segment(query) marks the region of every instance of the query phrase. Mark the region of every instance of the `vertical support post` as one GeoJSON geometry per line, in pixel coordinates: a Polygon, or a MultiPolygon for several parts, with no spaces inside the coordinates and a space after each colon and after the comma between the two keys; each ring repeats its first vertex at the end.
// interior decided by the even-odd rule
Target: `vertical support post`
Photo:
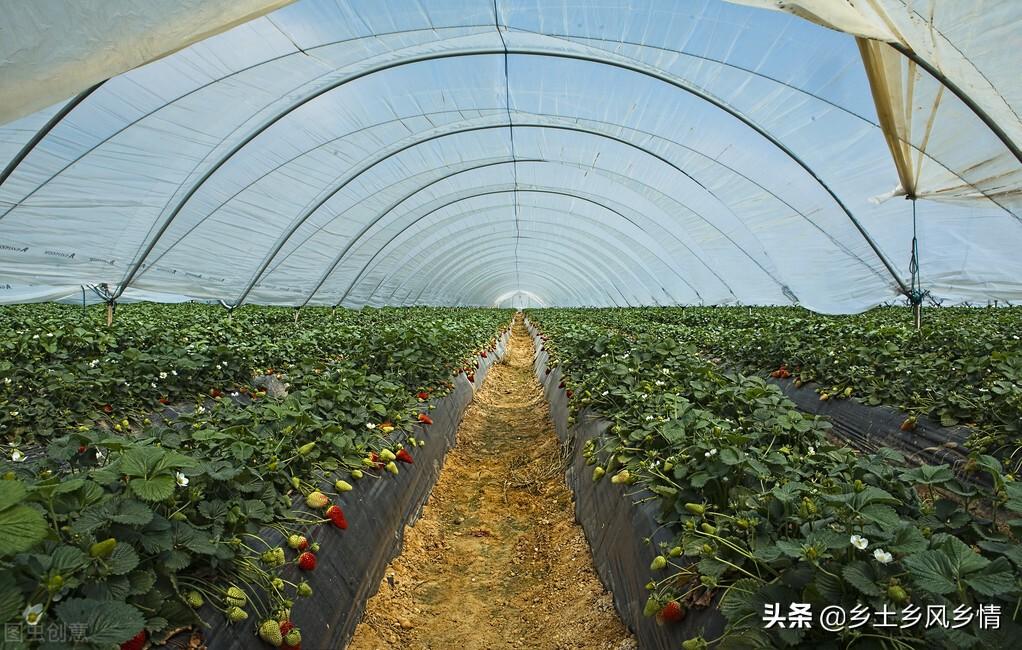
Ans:
{"type": "Polygon", "coordinates": [[[925,294],[921,287],[921,281],[919,275],[919,250],[917,230],[916,201],[914,194],[910,194],[905,197],[912,201],[912,223],[913,231],[909,269],[910,273],[910,289],[909,299],[913,309],[914,324],[917,331],[921,330],[922,318],[922,301],[925,294]]]}
{"type": "Polygon", "coordinates": [[[109,299],[106,304],[106,323],[108,327],[112,326],[114,315],[115,301],[109,299]]]}

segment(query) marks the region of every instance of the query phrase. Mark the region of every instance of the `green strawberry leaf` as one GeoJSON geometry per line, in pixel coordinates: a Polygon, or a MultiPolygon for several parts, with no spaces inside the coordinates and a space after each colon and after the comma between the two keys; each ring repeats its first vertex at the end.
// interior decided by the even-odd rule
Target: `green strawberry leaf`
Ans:
{"type": "Polygon", "coordinates": [[[83,636],[81,640],[99,646],[117,645],[126,641],[142,630],[145,624],[145,619],[137,609],[123,602],[111,601],[100,601],[80,598],[59,602],[56,607],[57,616],[64,624],[82,631],[83,636]]]}
{"type": "Polygon", "coordinates": [[[16,505],[0,511],[0,557],[10,556],[30,549],[45,538],[49,531],[48,524],[42,514],[36,509],[26,505],[16,505]]]}

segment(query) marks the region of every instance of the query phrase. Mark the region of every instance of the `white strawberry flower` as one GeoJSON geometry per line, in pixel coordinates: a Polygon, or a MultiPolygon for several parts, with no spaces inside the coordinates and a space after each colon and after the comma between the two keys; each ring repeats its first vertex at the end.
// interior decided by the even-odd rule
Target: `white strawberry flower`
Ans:
{"type": "Polygon", "coordinates": [[[650,421],[654,420],[654,416],[652,415],[647,415],[645,419],[647,420],[645,421],[650,421]]]}
{"type": "Polygon", "coordinates": [[[20,462],[24,462],[27,458],[20,450],[14,449],[11,454],[11,460],[16,463],[20,462]]]}
{"type": "Polygon", "coordinates": [[[873,553],[875,559],[882,564],[886,564],[890,563],[893,559],[893,555],[890,553],[878,548],[873,553]]]}
{"type": "Polygon", "coordinates": [[[150,385],[153,389],[157,388],[157,385],[153,382],[151,382],[150,385]]]}
{"type": "Polygon", "coordinates": [[[8,412],[11,417],[18,417],[19,413],[19,411],[15,410],[12,410],[8,412]]]}
{"type": "Polygon", "coordinates": [[[375,424],[370,422],[366,424],[366,428],[370,430],[374,430],[376,427],[376,425],[375,424]]]}
{"type": "Polygon", "coordinates": [[[175,481],[179,487],[186,487],[189,483],[189,479],[181,472],[179,471],[175,473],[175,481]]]}
{"type": "Polygon", "coordinates": [[[37,340],[39,339],[39,335],[38,334],[34,334],[32,338],[33,340],[37,340]]]}
{"type": "Polygon", "coordinates": [[[168,378],[168,373],[162,370],[159,374],[159,379],[164,380],[168,378]]]}
{"type": "Polygon", "coordinates": [[[606,390],[601,393],[601,396],[605,396],[609,395],[609,390],[606,390]]]}
{"type": "Polygon", "coordinates": [[[172,370],[171,373],[174,376],[178,376],[178,374],[176,370],[172,370]]]}
{"type": "Polygon", "coordinates": [[[100,362],[99,361],[98,359],[95,359],[90,362],[90,367],[94,368],[98,366],[100,362]]]}
{"type": "Polygon", "coordinates": [[[44,608],[43,604],[38,603],[36,604],[27,606],[23,612],[23,617],[30,626],[37,626],[41,621],[44,608]]]}
{"type": "Polygon", "coordinates": [[[862,536],[857,534],[855,534],[850,537],[850,542],[852,546],[859,550],[864,550],[868,545],[868,540],[862,536]]]}
{"type": "Polygon", "coordinates": [[[201,405],[199,405],[196,410],[196,413],[201,414],[205,413],[206,411],[205,407],[201,405]]]}

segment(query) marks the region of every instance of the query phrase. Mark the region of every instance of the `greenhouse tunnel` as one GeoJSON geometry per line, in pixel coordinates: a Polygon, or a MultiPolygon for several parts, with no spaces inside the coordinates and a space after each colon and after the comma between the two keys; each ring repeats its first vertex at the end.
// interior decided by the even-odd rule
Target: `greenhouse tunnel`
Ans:
{"type": "Polygon", "coordinates": [[[106,299],[202,300],[280,305],[493,304],[509,294],[536,305],[795,304],[826,313],[854,312],[911,298],[949,304],[1018,300],[1020,289],[1020,119],[1011,108],[1019,90],[1012,62],[988,45],[1016,16],[1011,2],[980,8],[882,3],[876,7],[839,9],[822,2],[780,3],[783,12],[721,1],[686,3],[447,2],[423,4],[302,2],[189,3],[140,16],[108,15],[132,20],[122,43],[112,34],[57,43],[60,21],[105,19],[81,11],[57,18],[17,7],[8,12],[0,136],[0,276],[4,303],[75,298],[84,286],[107,285],[106,299]],[[913,232],[918,233],[918,282],[912,286],[913,232]],[[177,26],[175,34],[152,32],[159,21],[177,26]],[[36,47],[18,48],[22,38],[40,40],[36,47]],[[27,74],[46,83],[24,84],[27,74]]]}
{"type": "Polygon", "coordinates": [[[11,650],[344,648],[608,650],[1018,648],[1022,612],[1022,0],[0,0],[0,618],[11,650]],[[901,624],[855,623],[864,606],[901,624]],[[837,607],[851,616],[829,628],[822,614],[837,607]],[[935,606],[950,612],[956,625],[930,617],[935,606]],[[925,606],[925,627],[910,621],[925,606]]]}

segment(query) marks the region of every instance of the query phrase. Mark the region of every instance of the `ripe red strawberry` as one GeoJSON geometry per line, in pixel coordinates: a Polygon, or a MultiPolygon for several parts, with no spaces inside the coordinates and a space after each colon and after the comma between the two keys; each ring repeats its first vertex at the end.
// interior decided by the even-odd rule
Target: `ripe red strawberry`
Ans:
{"type": "Polygon", "coordinates": [[[565,383],[563,380],[559,383],[558,388],[562,389],[565,388],[565,383]]]}
{"type": "Polygon", "coordinates": [[[475,377],[474,373],[467,373],[467,378],[470,383],[474,383],[475,379],[475,377]]]}
{"type": "Polygon", "coordinates": [[[168,397],[162,397],[158,399],[158,402],[163,405],[167,405],[171,402],[170,401],[168,397]]]}
{"type": "Polygon", "coordinates": [[[417,398],[420,400],[427,400],[429,397],[429,393],[425,391],[419,391],[417,394],[417,398]]]}
{"type": "Polygon", "coordinates": [[[657,615],[659,621],[663,623],[677,623],[684,619],[686,614],[685,611],[677,601],[673,600],[667,602],[657,615]]]}
{"type": "Polygon", "coordinates": [[[433,421],[431,417],[425,412],[420,412],[418,415],[418,422],[428,425],[432,425],[433,421]]]}
{"type": "Polygon", "coordinates": [[[80,445],[78,449],[78,453],[80,454],[84,454],[88,449],[88,447],[84,445],[80,445]]]}
{"type": "Polygon", "coordinates": [[[566,394],[567,398],[571,399],[572,398],[574,394],[573,390],[569,389],[566,392],[566,394]]]}
{"type": "Polygon", "coordinates": [[[487,353],[486,351],[482,351],[481,353],[481,357],[485,359],[486,357],[487,359],[487,353]]]}
{"type": "Polygon", "coordinates": [[[143,629],[130,639],[120,644],[120,650],[142,650],[147,640],[147,632],[143,629]]]}
{"type": "Polygon", "coordinates": [[[552,369],[548,367],[545,370],[545,375],[549,375],[552,369]]]}
{"type": "Polygon", "coordinates": [[[336,505],[332,505],[325,511],[325,516],[332,522],[334,526],[340,529],[347,529],[348,525],[342,509],[336,505]]]}
{"type": "Polygon", "coordinates": [[[214,389],[210,389],[209,393],[210,397],[214,398],[214,399],[222,396],[222,392],[220,389],[212,388],[214,389]]]}
{"type": "Polygon", "coordinates": [[[282,636],[286,636],[291,630],[295,628],[293,622],[289,620],[280,621],[279,625],[280,631],[282,636]]]}
{"type": "Polygon", "coordinates": [[[110,414],[113,412],[113,408],[111,404],[107,404],[102,407],[102,409],[106,414],[110,414]]]}
{"type": "Polygon", "coordinates": [[[402,462],[409,464],[413,464],[413,459],[407,450],[401,449],[396,452],[396,459],[402,462]]]}
{"type": "Polygon", "coordinates": [[[298,567],[304,571],[313,571],[316,567],[316,556],[312,553],[308,551],[304,551],[298,558],[298,567]]]}

